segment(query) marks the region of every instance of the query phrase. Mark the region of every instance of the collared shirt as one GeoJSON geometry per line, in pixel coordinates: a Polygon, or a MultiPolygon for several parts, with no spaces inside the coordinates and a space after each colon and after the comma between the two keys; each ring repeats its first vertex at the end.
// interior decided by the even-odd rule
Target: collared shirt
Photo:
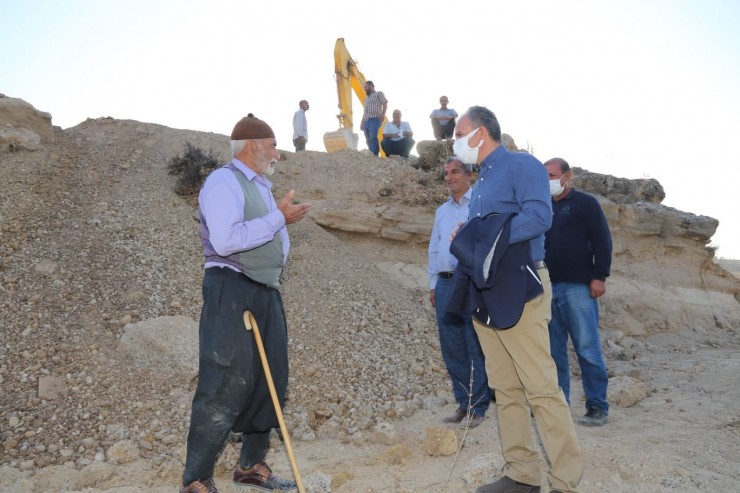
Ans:
{"type": "Polygon", "coordinates": [[[305,114],[305,110],[300,109],[295,112],[293,120],[293,141],[299,137],[303,137],[308,141],[307,124],[307,120],[305,114]]]}
{"type": "Polygon", "coordinates": [[[391,121],[386,123],[383,130],[383,134],[393,134],[397,136],[390,138],[391,141],[401,141],[404,137],[403,132],[407,132],[412,133],[409,123],[401,121],[399,126],[397,126],[391,121]]]}
{"type": "Polygon", "coordinates": [[[382,91],[376,91],[366,97],[364,107],[363,122],[364,122],[372,118],[382,118],[383,116],[382,112],[383,106],[387,101],[382,91]]]}
{"type": "Polygon", "coordinates": [[[443,125],[447,123],[458,116],[457,112],[453,109],[448,108],[446,109],[439,108],[434,110],[430,115],[430,119],[438,119],[440,124],[443,125]]]}
{"type": "Polygon", "coordinates": [[[503,213],[514,212],[518,214],[511,221],[510,244],[530,240],[531,255],[533,261],[545,260],[545,232],[550,228],[552,220],[552,208],[547,171],[541,162],[526,152],[511,153],[502,145],[501,144],[480,163],[481,168],[480,177],[473,189],[470,208],[470,218],[477,216],[483,217],[492,212],[503,213]]]}
{"type": "MultiPolygon", "coordinates": [[[[234,253],[258,247],[272,240],[277,233],[281,234],[283,249],[283,259],[286,263],[290,246],[284,216],[278,208],[271,191],[272,183],[265,176],[259,175],[235,157],[232,162],[247,178],[255,183],[269,212],[266,216],[248,221],[244,221],[244,193],[234,174],[230,169],[223,167],[212,172],[207,178],[199,194],[199,205],[207,224],[212,246],[219,255],[225,257],[234,253]]],[[[218,262],[206,262],[205,268],[216,266],[234,268],[218,262]]]]}
{"type": "Polygon", "coordinates": [[[450,235],[457,227],[468,219],[472,188],[469,188],[461,198],[458,204],[451,194],[447,201],[438,208],[435,213],[435,221],[428,249],[428,278],[430,291],[436,287],[439,272],[453,272],[457,265],[457,260],[450,252],[450,235]]]}

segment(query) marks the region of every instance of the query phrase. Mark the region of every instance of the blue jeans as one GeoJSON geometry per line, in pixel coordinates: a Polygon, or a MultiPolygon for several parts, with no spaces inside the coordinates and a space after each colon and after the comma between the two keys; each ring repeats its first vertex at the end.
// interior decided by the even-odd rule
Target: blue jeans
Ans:
{"type": "Polygon", "coordinates": [[[381,122],[380,118],[369,118],[365,124],[364,129],[364,133],[368,149],[376,156],[379,154],[379,147],[378,134],[381,122]]]}
{"type": "Polygon", "coordinates": [[[597,299],[591,297],[589,285],[574,283],[552,283],[552,317],[549,328],[551,353],[557,367],[559,384],[569,404],[570,374],[567,345],[570,336],[580,365],[584,391],[586,398],[586,408],[598,408],[608,413],[607,391],[608,379],[607,371],[600,344],[598,322],[599,316],[597,299]]]}
{"type": "Polygon", "coordinates": [[[440,346],[443,358],[453,385],[453,393],[456,401],[461,409],[467,410],[469,405],[474,414],[484,416],[490,404],[492,397],[492,391],[488,385],[483,353],[472,323],[470,315],[464,315],[444,311],[445,302],[451,285],[451,280],[439,278],[435,288],[436,315],[439,329],[440,346]],[[471,390],[471,364],[472,366],[472,386],[471,390]]]}

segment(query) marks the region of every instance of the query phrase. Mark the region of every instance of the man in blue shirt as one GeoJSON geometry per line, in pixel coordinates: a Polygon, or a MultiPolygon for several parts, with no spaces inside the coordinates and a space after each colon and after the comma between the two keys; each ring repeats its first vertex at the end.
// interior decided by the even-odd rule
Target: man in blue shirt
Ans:
{"type": "Polygon", "coordinates": [[[530,154],[509,152],[501,143],[501,129],[495,115],[485,107],[476,106],[470,108],[458,121],[455,131],[454,153],[465,163],[481,165],[480,178],[473,189],[470,207],[470,218],[483,217],[491,213],[516,213],[511,222],[509,244],[527,241],[544,293],[525,303],[521,317],[514,327],[504,330],[486,325],[473,316],[473,324],[484,352],[489,383],[495,389],[500,438],[504,461],[503,478],[478,488],[475,493],[539,493],[541,480],[538,453],[531,427],[532,415],[550,463],[548,478],[553,492],[576,492],[582,473],[582,458],[569,408],[558,383],[556,366],[550,354],[548,323],[551,316],[551,286],[545,264],[544,235],[551,225],[552,213],[547,174],[542,164],[530,154]]]}
{"type": "Polygon", "coordinates": [[[572,188],[570,166],[563,158],[552,158],[544,164],[549,176],[554,216],[551,229],[546,233],[546,259],[553,287],[552,316],[549,326],[551,353],[557,365],[559,384],[569,402],[570,374],[567,345],[570,336],[579,362],[586,401],[586,414],[577,421],[585,426],[601,426],[607,423],[609,406],[607,400],[608,375],[600,344],[598,299],[606,292],[605,279],[609,276],[612,256],[612,242],[608,225],[598,201],[592,196],[572,188]]]}
{"type": "Polygon", "coordinates": [[[447,159],[444,171],[445,182],[450,192],[448,200],[437,209],[428,251],[428,274],[431,304],[435,308],[439,331],[440,347],[453,387],[453,393],[458,407],[452,415],[443,419],[446,423],[461,423],[462,427],[476,428],[483,420],[492,398],[492,392],[488,385],[483,354],[469,314],[454,313],[445,310],[445,301],[452,284],[452,274],[457,264],[457,260],[450,252],[450,238],[453,231],[468,218],[471,192],[472,168],[471,164],[464,164],[457,158],[452,156],[447,159]]]}

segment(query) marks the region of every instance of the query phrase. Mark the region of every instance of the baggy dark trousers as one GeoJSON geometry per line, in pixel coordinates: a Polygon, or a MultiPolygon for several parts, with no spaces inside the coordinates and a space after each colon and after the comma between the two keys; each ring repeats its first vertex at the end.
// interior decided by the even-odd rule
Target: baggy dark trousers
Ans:
{"type": "Polygon", "coordinates": [[[231,431],[243,433],[240,466],[247,468],[264,459],[269,446],[270,429],[280,427],[272,402],[253,332],[246,332],[242,314],[248,309],[254,316],[260,332],[280,404],[284,406],[288,377],[287,332],[282,299],[279,291],[254,282],[244,275],[227,268],[214,267],[206,269],[203,281],[203,301],[199,330],[199,379],[192,405],[191,420],[187,443],[187,456],[183,480],[186,486],[193,481],[212,477],[217,457],[231,431]]]}

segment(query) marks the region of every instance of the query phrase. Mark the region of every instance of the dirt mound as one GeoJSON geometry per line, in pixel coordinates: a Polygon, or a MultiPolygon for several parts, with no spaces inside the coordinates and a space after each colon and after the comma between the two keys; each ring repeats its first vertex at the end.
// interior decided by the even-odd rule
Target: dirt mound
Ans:
{"type": "MultiPolygon", "coordinates": [[[[112,119],[96,119],[55,134],[53,143],[35,152],[23,151],[2,155],[0,213],[0,323],[3,337],[0,354],[0,491],[57,491],[61,483],[76,491],[171,491],[181,472],[194,377],[186,371],[142,366],[116,350],[128,324],[172,316],[199,319],[202,262],[195,207],[173,193],[175,178],[167,174],[166,162],[189,142],[228,156],[228,140],[225,136],[112,119]]],[[[423,246],[349,234],[331,234],[308,220],[290,228],[292,248],[284,294],[290,334],[291,374],[287,418],[296,438],[297,456],[315,491],[324,491],[321,478],[332,478],[332,492],[467,491],[496,474],[500,460],[493,412],[485,424],[466,436],[460,457],[430,457],[424,451],[424,431],[450,410],[451,393],[439,352],[435,321],[423,283],[402,283],[397,278],[416,266],[422,277],[427,255],[423,246]]],[[[579,431],[587,462],[583,491],[659,491],[732,490],[737,479],[738,391],[734,385],[740,344],[735,326],[722,331],[711,325],[652,340],[638,340],[610,332],[605,339],[612,376],[630,376],[644,383],[648,396],[635,407],[613,409],[607,428],[579,431]]],[[[442,183],[433,174],[400,159],[380,160],[366,153],[286,153],[274,178],[276,198],[294,187],[299,199],[314,202],[314,213],[354,198],[382,210],[398,204],[430,212],[447,196],[442,183]]],[[[235,459],[235,444],[229,444],[222,456],[216,480],[223,486],[235,459]]],[[[275,439],[271,459],[279,473],[290,475],[281,442],[275,439]]]]}

